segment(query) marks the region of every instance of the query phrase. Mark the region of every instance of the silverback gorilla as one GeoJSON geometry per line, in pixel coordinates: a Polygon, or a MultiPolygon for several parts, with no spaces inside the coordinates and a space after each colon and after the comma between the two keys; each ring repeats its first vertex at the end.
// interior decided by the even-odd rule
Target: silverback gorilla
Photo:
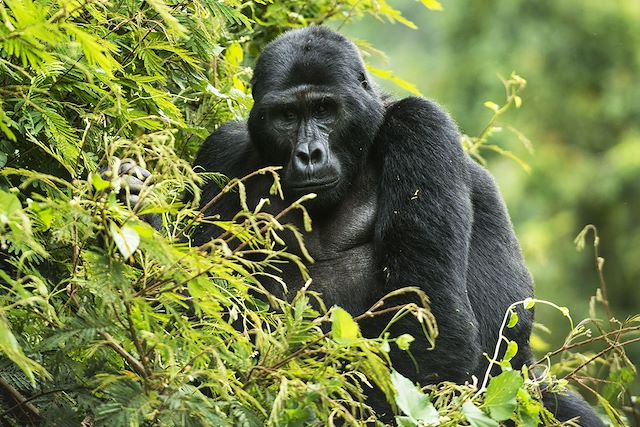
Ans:
{"type": "MultiPolygon", "coordinates": [[[[242,177],[264,166],[282,166],[281,177],[286,200],[271,207],[275,211],[308,192],[318,196],[307,205],[313,221],[313,232],[304,239],[315,262],[309,266],[313,289],[320,292],[328,305],[338,304],[357,316],[388,292],[408,285],[425,290],[440,331],[433,351],[415,342],[411,349],[418,367],[402,351],[391,355],[395,369],[423,385],[445,380],[459,382],[483,377],[488,365],[483,353],[493,354],[501,322],[509,304],[532,296],[532,280],[525,265],[506,209],[492,177],[462,150],[456,125],[442,109],[428,100],[413,97],[394,102],[382,96],[371,83],[356,47],[342,36],[321,26],[287,32],[265,48],[256,64],[252,85],[254,104],[247,122],[231,122],[217,129],[201,147],[194,166],[231,177],[242,177]]],[[[562,421],[576,416],[583,427],[603,425],[584,401],[570,394],[548,394],[545,404],[562,421]]],[[[516,369],[532,361],[529,343],[533,313],[520,309],[518,326],[506,331],[508,338],[517,342],[519,350],[511,365],[516,369]]],[[[237,197],[227,195],[207,212],[230,220],[239,209],[237,197]]],[[[269,184],[266,179],[247,183],[250,206],[266,195],[269,184]]],[[[294,266],[283,269],[282,277],[290,287],[303,286],[301,277],[294,266]]],[[[407,318],[394,329],[420,337],[420,326],[407,318]]],[[[199,230],[196,243],[204,243],[221,232],[211,225],[199,230]]],[[[361,325],[364,336],[376,336],[381,326],[373,322],[361,325]]],[[[204,204],[220,191],[213,181],[204,187],[204,204]]],[[[376,411],[389,412],[383,403],[373,399],[376,411]]]]}

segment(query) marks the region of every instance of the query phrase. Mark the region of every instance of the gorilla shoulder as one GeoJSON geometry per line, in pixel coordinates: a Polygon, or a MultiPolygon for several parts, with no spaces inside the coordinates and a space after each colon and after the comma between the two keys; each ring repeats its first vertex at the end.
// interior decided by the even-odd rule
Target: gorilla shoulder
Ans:
{"type": "Polygon", "coordinates": [[[201,171],[221,173],[230,178],[241,177],[254,171],[255,167],[251,169],[258,160],[250,140],[246,122],[242,121],[236,121],[227,123],[221,126],[208,137],[199,149],[194,162],[194,168],[201,171]]]}

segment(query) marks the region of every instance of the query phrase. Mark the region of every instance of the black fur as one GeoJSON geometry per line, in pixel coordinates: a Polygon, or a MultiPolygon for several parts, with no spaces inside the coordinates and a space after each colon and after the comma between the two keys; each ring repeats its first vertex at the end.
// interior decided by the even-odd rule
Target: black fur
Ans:
{"type": "MultiPolygon", "coordinates": [[[[423,385],[444,380],[464,382],[474,375],[481,379],[488,366],[482,352],[493,353],[503,315],[511,303],[533,296],[532,281],[522,257],[508,214],[492,177],[461,150],[458,129],[446,113],[434,103],[417,97],[386,103],[371,84],[356,48],[345,38],[320,26],[285,33],[265,49],[256,65],[253,82],[254,105],[247,123],[230,123],[217,130],[203,145],[195,162],[205,170],[221,172],[231,177],[240,177],[266,165],[282,165],[283,187],[288,200],[270,207],[275,211],[311,189],[319,195],[309,206],[315,230],[304,240],[316,262],[310,266],[313,289],[320,291],[328,305],[338,304],[356,316],[389,291],[407,286],[418,286],[427,293],[440,330],[435,349],[429,352],[426,343],[414,343],[411,350],[418,362],[418,370],[404,352],[391,353],[395,369],[423,385]]],[[[602,425],[585,403],[576,397],[551,395],[547,400],[561,420],[581,415],[583,426],[602,425]]],[[[534,313],[519,308],[519,325],[507,331],[508,337],[518,343],[519,351],[512,363],[516,369],[531,361],[529,339],[534,313]]],[[[238,210],[237,199],[228,195],[210,211],[228,219],[238,210]]],[[[267,179],[249,185],[249,200],[254,204],[267,194],[267,179]]],[[[394,326],[394,331],[422,335],[417,323],[406,318],[394,326]]],[[[304,283],[294,267],[284,269],[283,277],[293,290],[304,283]]],[[[374,321],[362,324],[363,334],[374,336],[381,326],[374,321]]],[[[210,227],[196,237],[202,243],[220,232],[210,227]]],[[[219,191],[213,182],[204,189],[205,203],[219,191]]],[[[382,403],[376,409],[384,411],[382,403]]]]}

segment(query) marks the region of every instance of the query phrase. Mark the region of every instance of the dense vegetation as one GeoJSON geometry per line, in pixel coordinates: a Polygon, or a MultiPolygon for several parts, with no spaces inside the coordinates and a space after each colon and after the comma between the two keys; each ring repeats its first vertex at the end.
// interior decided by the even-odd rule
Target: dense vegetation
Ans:
{"type": "MultiPolygon", "coordinates": [[[[527,372],[510,371],[509,359],[518,351],[512,344],[500,364],[503,374],[467,385],[440,384],[420,390],[389,367],[387,352],[390,345],[410,351],[412,345],[426,345],[424,337],[382,335],[375,339],[361,338],[356,321],[387,309],[383,301],[355,318],[338,307],[324,307],[319,296],[306,288],[284,301],[266,293],[257,280],[266,263],[294,262],[304,271],[304,262],[280,247],[278,233],[287,226],[255,206],[244,206],[234,223],[216,223],[228,231],[219,239],[197,248],[188,239],[198,223],[215,221],[199,212],[199,183],[211,179],[242,195],[246,179],[230,181],[216,174],[198,174],[189,163],[200,142],[220,123],[245,116],[251,104],[248,66],[266,43],[285,29],[331,21],[337,25],[365,15],[410,26],[411,22],[384,1],[253,2],[197,0],[182,1],[4,0],[0,5],[0,352],[0,419],[11,425],[33,424],[54,425],[330,425],[340,419],[351,425],[377,422],[364,397],[373,383],[394,403],[400,425],[426,424],[492,426],[510,419],[527,426],[554,421],[538,402],[540,384],[560,389],[570,380],[588,389],[615,426],[625,422],[614,409],[630,403],[623,391],[636,374],[620,343],[636,341],[640,319],[597,321],[597,306],[609,307],[602,292],[593,301],[593,319],[571,325],[571,335],[559,350],[542,359],[539,365],[550,367],[531,380],[527,372]],[[124,157],[133,159],[154,172],[154,185],[146,187],[135,207],[121,203],[127,188],[115,174],[100,174],[100,167],[116,170],[124,157]],[[159,232],[140,218],[153,214],[162,220],[159,232]],[[600,343],[596,350],[581,353],[584,344],[600,343]],[[227,244],[233,238],[244,242],[233,251],[227,244]],[[251,261],[251,252],[264,255],[262,262],[251,261]],[[607,382],[590,379],[594,373],[607,382]]],[[[481,161],[486,150],[505,152],[489,141],[506,110],[520,106],[524,79],[514,75],[505,81],[506,101],[485,103],[494,116],[479,137],[464,137],[465,147],[481,161]]],[[[437,330],[424,297],[422,306],[404,306],[396,316],[414,316],[424,323],[426,339],[433,338],[437,330]]],[[[412,86],[377,68],[371,72],[411,90],[412,86]]],[[[280,194],[276,169],[257,171],[274,177],[273,198],[280,194]]],[[[505,312],[504,329],[514,326],[517,316],[505,312]]],[[[439,9],[438,1],[422,0],[427,9],[439,9]]],[[[522,301],[527,308],[550,302],[522,301]]],[[[304,199],[287,208],[304,210],[304,199]]],[[[570,321],[567,309],[557,307],[570,321]]]]}

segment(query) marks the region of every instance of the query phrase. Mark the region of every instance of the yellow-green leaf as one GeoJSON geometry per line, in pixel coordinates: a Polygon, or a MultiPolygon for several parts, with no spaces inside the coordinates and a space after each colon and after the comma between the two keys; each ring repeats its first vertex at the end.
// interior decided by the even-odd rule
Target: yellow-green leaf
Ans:
{"type": "Polygon", "coordinates": [[[503,359],[505,361],[510,361],[517,354],[518,350],[518,346],[516,342],[514,341],[509,341],[503,359]]]}
{"type": "Polygon", "coordinates": [[[412,335],[408,334],[403,334],[396,338],[396,343],[399,349],[403,351],[407,351],[409,349],[410,345],[415,339],[412,335]]]}
{"type": "Polygon", "coordinates": [[[170,30],[177,36],[182,36],[186,34],[187,30],[173,15],[173,9],[168,4],[161,0],[145,0],[160,16],[167,25],[170,30]]]}
{"type": "Polygon", "coordinates": [[[441,11],[443,8],[439,1],[435,0],[421,0],[422,4],[427,8],[431,10],[441,11]]]}
{"type": "Polygon", "coordinates": [[[483,105],[487,108],[493,111],[498,111],[499,107],[496,103],[490,101],[486,101],[483,105]]]}
{"type": "Polygon", "coordinates": [[[416,86],[394,75],[391,71],[379,69],[371,66],[367,66],[368,71],[373,75],[382,79],[390,81],[397,86],[409,92],[414,95],[418,96],[422,96],[421,92],[417,88],[416,86]]]}
{"type": "Polygon", "coordinates": [[[507,328],[511,329],[511,328],[515,327],[518,322],[519,319],[517,314],[515,311],[511,311],[509,319],[507,326],[507,328]]]}
{"type": "Polygon", "coordinates": [[[520,108],[522,104],[522,100],[520,96],[515,95],[514,98],[514,103],[516,108],[520,108]]]}
{"type": "Polygon", "coordinates": [[[239,43],[234,43],[228,47],[226,52],[225,57],[228,63],[232,66],[239,67],[243,59],[243,52],[242,48],[239,43]]]}
{"type": "Polygon", "coordinates": [[[358,325],[347,311],[335,305],[332,312],[332,336],[335,341],[340,344],[352,344],[359,338],[359,329],[358,325]]]}

